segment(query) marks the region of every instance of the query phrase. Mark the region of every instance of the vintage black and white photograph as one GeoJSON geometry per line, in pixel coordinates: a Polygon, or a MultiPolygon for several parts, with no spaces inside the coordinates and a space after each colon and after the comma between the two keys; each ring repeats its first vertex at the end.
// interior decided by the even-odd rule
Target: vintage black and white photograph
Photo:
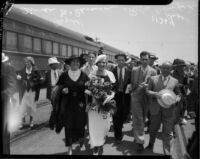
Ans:
{"type": "Polygon", "coordinates": [[[7,1],[1,9],[3,16],[1,66],[1,92],[3,117],[2,118],[2,138],[4,155],[59,155],[66,156],[70,155],[133,156],[145,156],[168,157],[174,159],[199,159],[198,137],[199,111],[198,84],[198,71],[199,67],[198,56],[198,0],[174,0],[169,4],[163,5],[83,4],[17,4],[7,1]]]}

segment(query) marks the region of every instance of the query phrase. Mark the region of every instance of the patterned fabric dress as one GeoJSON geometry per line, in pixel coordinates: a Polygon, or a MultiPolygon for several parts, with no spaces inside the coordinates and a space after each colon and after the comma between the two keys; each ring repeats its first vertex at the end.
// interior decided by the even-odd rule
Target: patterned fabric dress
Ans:
{"type": "MultiPolygon", "coordinates": [[[[110,123],[111,117],[110,113],[104,114],[103,114],[100,112],[98,112],[98,104],[95,109],[90,109],[88,112],[89,131],[89,135],[90,139],[89,141],[91,148],[92,148],[104,145],[106,136],[110,128],[110,123]]],[[[105,79],[103,80],[109,82],[110,82],[110,80],[108,76],[97,76],[105,79]]],[[[93,101],[94,102],[95,102],[94,98],[93,101]]]]}

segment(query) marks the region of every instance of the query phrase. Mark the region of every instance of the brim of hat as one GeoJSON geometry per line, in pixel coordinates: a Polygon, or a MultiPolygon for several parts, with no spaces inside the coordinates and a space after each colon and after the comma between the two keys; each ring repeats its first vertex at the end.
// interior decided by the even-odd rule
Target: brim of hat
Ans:
{"type": "Polygon", "coordinates": [[[49,65],[54,64],[59,64],[61,62],[51,62],[53,63],[49,63],[49,65]]]}
{"type": "Polygon", "coordinates": [[[182,66],[186,66],[186,64],[176,64],[171,66],[175,67],[182,66]]]}
{"type": "Polygon", "coordinates": [[[158,104],[164,108],[170,108],[172,106],[170,105],[166,105],[161,99],[157,99],[157,102],[160,103],[158,104]]]}
{"type": "MultiPolygon", "coordinates": [[[[159,92],[160,94],[169,93],[175,97],[176,97],[176,94],[172,91],[168,89],[164,89],[159,92]]],[[[170,105],[166,105],[161,99],[157,99],[158,103],[164,108],[168,108],[172,106],[170,105]]]]}
{"type": "Polygon", "coordinates": [[[115,59],[117,59],[118,56],[122,56],[125,57],[125,61],[127,61],[128,60],[126,56],[127,55],[115,55],[115,59]]]}
{"type": "Polygon", "coordinates": [[[73,58],[69,58],[65,60],[65,63],[68,64],[73,60],[75,59],[79,59],[81,63],[82,59],[81,57],[71,57],[73,58]]]}

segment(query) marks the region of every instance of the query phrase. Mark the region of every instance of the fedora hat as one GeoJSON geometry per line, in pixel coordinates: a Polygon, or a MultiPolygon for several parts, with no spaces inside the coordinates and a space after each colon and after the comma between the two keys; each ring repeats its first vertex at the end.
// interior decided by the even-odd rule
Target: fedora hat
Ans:
{"type": "Polygon", "coordinates": [[[81,56],[75,55],[74,54],[72,55],[68,58],[65,60],[65,63],[69,65],[72,60],[76,59],[80,60],[80,64],[81,62],[82,64],[83,58],[79,57],[81,56]]]}
{"type": "Polygon", "coordinates": [[[4,54],[6,53],[2,53],[2,62],[5,62],[9,60],[9,57],[4,54]]]}
{"type": "Polygon", "coordinates": [[[177,97],[176,95],[172,90],[168,89],[164,89],[159,92],[162,96],[160,97],[162,98],[157,98],[157,101],[160,105],[161,106],[164,108],[170,108],[171,106],[172,105],[176,103],[176,99],[177,97]]]}
{"type": "Polygon", "coordinates": [[[120,56],[123,56],[125,59],[126,62],[128,60],[126,55],[123,53],[118,53],[119,54],[115,55],[115,59],[116,59],[120,56]]]}
{"type": "Polygon", "coordinates": [[[186,66],[186,64],[184,60],[180,59],[174,59],[173,63],[173,67],[182,66],[186,66]]]}
{"type": "Polygon", "coordinates": [[[51,64],[55,64],[55,63],[59,64],[60,63],[57,59],[56,57],[52,57],[48,59],[48,64],[50,65],[51,64]]]}

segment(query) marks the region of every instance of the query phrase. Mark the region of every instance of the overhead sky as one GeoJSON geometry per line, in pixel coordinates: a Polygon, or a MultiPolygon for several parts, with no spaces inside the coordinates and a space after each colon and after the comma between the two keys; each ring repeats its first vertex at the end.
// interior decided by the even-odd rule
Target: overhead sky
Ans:
{"type": "Polygon", "coordinates": [[[158,63],[168,60],[172,62],[174,58],[181,58],[187,61],[191,61],[197,63],[198,53],[198,0],[173,0],[172,4],[166,5],[62,5],[45,5],[27,4],[29,5],[21,4],[13,4],[17,7],[26,10],[26,11],[75,31],[89,36],[124,51],[135,55],[139,56],[140,52],[144,50],[152,52],[159,57],[158,63]]]}

